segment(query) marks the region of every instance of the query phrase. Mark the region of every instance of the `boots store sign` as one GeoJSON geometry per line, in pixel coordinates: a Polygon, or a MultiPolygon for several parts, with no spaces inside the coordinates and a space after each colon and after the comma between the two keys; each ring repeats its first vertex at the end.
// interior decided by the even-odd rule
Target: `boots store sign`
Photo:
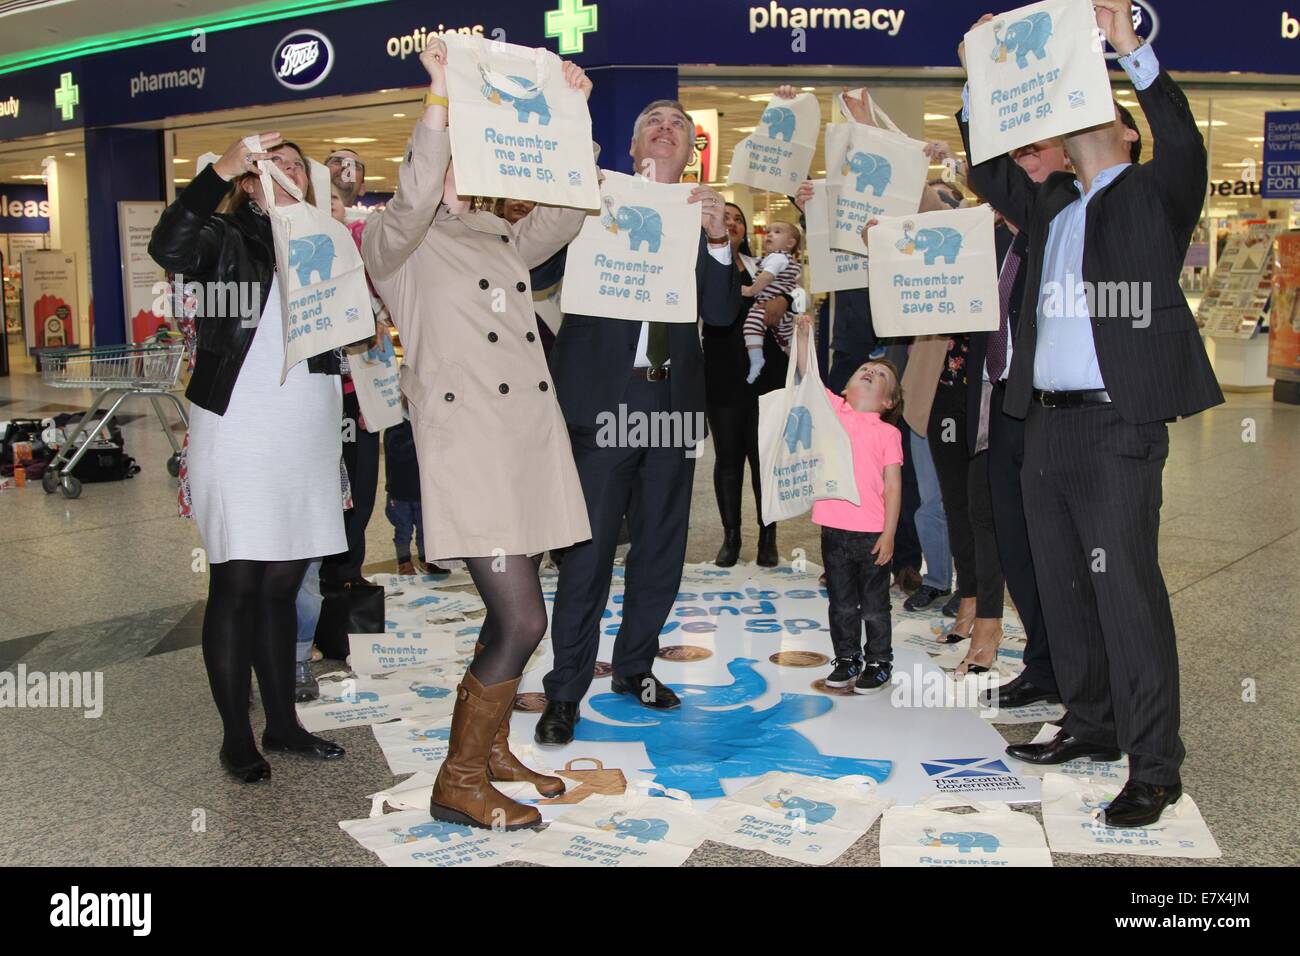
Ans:
{"type": "Polygon", "coordinates": [[[306,29],[295,31],[287,35],[277,44],[272,59],[272,68],[279,83],[290,90],[306,90],[317,86],[330,74],[335,58],[333,46],[326,35],[315,30],[306,29]]]}

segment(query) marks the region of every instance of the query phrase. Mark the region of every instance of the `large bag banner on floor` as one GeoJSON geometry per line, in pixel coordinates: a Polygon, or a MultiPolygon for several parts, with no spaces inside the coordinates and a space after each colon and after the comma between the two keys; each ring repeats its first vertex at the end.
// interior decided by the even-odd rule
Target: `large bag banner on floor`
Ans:
{"type": "Polygon", "coordinates": [[[879,796],[875,789],[875,781],[860,775],[831,780],[775,771],[762,776],[743,789],[719,801],[708,813],[712,840],[743,849],[757,849],[788,860],[819,865],[832,863],[863,836],[893,801],[879,796]]]}
{"type": "Polygon", "coordinates": [[[1115,797],[1124,785],[1057,773],[1047,773],[1043,780],[1041,809],[1051,849],[1058,852],[1085,854],[1129,854],[1146,856],[1209,859],[1220,858],[1222,854],[1192,798],[1185,793],[1174,806],[1166,808],[1157,822],[1148,827],[1127,829],[1105,826],[1100,817],[1101,812],[1115,797]]]}
{"type": "Polygon", "coordinates": [[[283,207],[270,202],[268,210],[275,250],[285,353],[281,384],[293,366],[313,356],[366,339],[374,335],[374,318],[362,260],[350,231],[327,213],[304,200],[302,191],[272,162],[261,162],[261,183],[264,195],[273,196],[273,180],[299,202],[283,207]]]}
{"type": "Polygon", "coordinates": [[[822,120],[818,98],[813,93],[800,93],[791,100],[772,95],[760,119],[757,129],[738,143],[733,153],[728,179],[728,185],[744,184],[759,189],[786,195],[792,195],[809,172],[822,120]]]}
{"type": "Polygon", "coordinates": [[[555,866],[588,866],[602,868],[657,866],[678,867],[709,835],[709,824],[705,816],[692,808],[690,797],[681,791],[668,790],[665,798],[645,794],[617,796],[593,795],[550,824],[544,832],[512,853],[511,859],[555,866]]]}
{"type": "Polygon", "coordinates": [[[869,277],[868,256],[831,248],[830,203],[825,179],[812,181],[814,193],[805,206],[806,237],[809,261],[808,278],[809,292],[820,293],[867,287],[869,277]]]}
{"type": "Polygon", "coordinates": [[[965,34],[970,106],[970,161],[977,164],[1025,145],[1112,121],[1115,117],[1103,43],[1090,0],[1043,0],[1005,13],[965,34]]]}
{"type": "Polygon", "coordinates": [[[972,208],[929,212],[903,217],[882,219],[868,234],[874,281],[869,288],[873,327],[879,337],[909,336],[997,330],[1000,318],[993,210],[986,203],[972,208]]]}
{"type": "Polygon", "coordinates": [[[450,118],[449,132],[457,186],[461,194],[526,199],[549,204],[589,209],[598,209],[600,195],[592,143],[592,124],[584,95],[564,81],[561,58],[548,50],[515,45],[464,34],[448,33],[442,35],[448,46],[447,80],[450,118]]]}
{"type": "Polygon", "coordinates": [[[828,399],[819,374],[816,352],[810,336],[807,373],[796,384],[797,360],[789,362],[785,389],[768,392],[759,398],[759,446],[762,477],[762,511],[765,524],[801,515],[810,510],[814,501],[827,498],[846,500],[856,505],[860,503],[854,472],[851,442],[828,399]]]}
{"type": "Polygon", "coordinates": [[[900,132],[852,122],[829,124],[825,134],[826,179],[829,199],[831,247],[860,255],[868,253],[860,233],[871,218],[914,214],[919,208],[927,178],[929,162],[923,150],[925,144],[900,132]]]}
{"type": "Polygon", "coordinates": [[[320,699],[296,706],[303,727],[313,733],[347,727],[380,723],[406,717],[424,719],[450,714],[454,706],[454,690],[449,687],[414,681],[402,683],[361,678],[345,678],[337,680],[325,679],[320,680],[320,699]]]}
{"type": "Polygon", "coordinates": [[[348,634],[350,653],[349,666],[357,675],[373,675],[414,668],[425,668],[432,664],[464,661],[467,656],[472,656],[475,642],[472,635],[459,636],[456,625],[445,625],[418,631],[391,631],[382,633],[348,634]]]}
{"type": "Polygon", "coordinates": [[[694,186],[690,184],[659,184],[642,178],[604,170],[600,190],[601,213],[589,216],[568,248],[561,302],[562,312],[638,321],[697,322],[697,309],[695,268],[700,240],[701,204],[686,202],[694,186]]]}
{"type": "Polygon", "coordinates": [[[375,853],[386,866],[477,867],[496,865],[505,861],[513,850],[535,837],[533,830],[500,831],[435,820],[429,814],[427,809],[403,811],[365,819],[342,821],[339,826],[365,848],[375,853]]]}
{"type": "Polygon", "coordinates": [[[978,812],[959,815],[939,807],[955,805],[951,798],[934,796],[911,807],[891,807],[883,812],[880,839],[880,866],[885,867],[1051,867],[1052,862],[1042,828],[1031,815],[1013,810],[1005,802],[955,801],[960,805],[974,808],[978,812]]]}

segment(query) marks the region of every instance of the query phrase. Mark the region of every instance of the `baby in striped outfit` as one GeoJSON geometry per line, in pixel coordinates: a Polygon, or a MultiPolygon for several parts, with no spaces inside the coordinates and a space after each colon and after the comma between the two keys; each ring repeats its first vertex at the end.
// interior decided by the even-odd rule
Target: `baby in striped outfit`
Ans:
{"type": "MultiPolygon", "coordinates": [[[[764,321],[764,303],[782,294],[792,294],[799,283],[801,272],[799,257],[801,235],[798,225],[786,222],[774,222],[769,227],[764,240],[764,256],[759,266],[760,270],[752,285],[742,287],[742,296],[756,298],[744,321],[743,332],[750,365],[747,382],[753,384],[764,366],[763,342],[767,327],[764,321]]],[[[788,353],[793,326],[793,315],[789,311],[772,331],[781,347],[788,353]]]]}

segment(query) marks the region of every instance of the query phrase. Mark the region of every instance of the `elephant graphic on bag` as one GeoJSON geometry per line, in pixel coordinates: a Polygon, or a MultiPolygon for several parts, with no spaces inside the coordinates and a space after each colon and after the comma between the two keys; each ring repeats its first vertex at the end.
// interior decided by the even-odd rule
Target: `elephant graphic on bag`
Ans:
{"type": "Polygon", "coordinates": [[[768,137],[772,139],[781,139],[786,142],[790,142],[796,129],[796,116],[793,110],[788,107],[780,106],[769,106],[761,116],[760,122],[768,127],[768,137]]]}
{"type": "Polygon", "coordinates": [[[848,175],[850,172],[856,176],[856,191],[865,192],[869,186],[874,195],[878,198],[882,196],[892,180],[892,166],[885,157],[873,153],[855,152],[847,156],[841,170],[841,174],[848,175]]]}
{"type": "Polygon", "coordinates": [[[635,206],[621,206],[615,211],[612,197],[604,197],[605,210],[601,215],[601,225],[612,233],[627,232],[631,251],[638,252],[642,244],[646,244],[650,253],[658,253],[663,233],[662,218],[656,210],[647,207],[635,206]]]}
{"type": "Polygon", "coordinates": [[[427,838],[435,838],[443,843],[447,843],[455,836],[472,836],[473,832],[468,826],[456,823],[439,821],[432,821],[414,826],[405,831],[398,829],[389,830],[394,834],[397,843],[408,843],[427,838]]]}
{"type": "Polygon", "coordinates": [[[495,105],[508,104],[516,109],[518,122],[527,123],[530,114],[536,114],[540,126],[548,126],[551,119],[551,111],[541,89],[535,82],[521,76],[509,76],[492,72],[480,64],[479,70],[483,83],[481,91],[483,96],[495,105]]]}
{"type": "Polygon", "coordinates": [[[300,286],[310,285],[313,273],[318,276],[318,282],[331,279],[332,264],[335,258],[335,251],[332,239],[324,234],[316,234],[297,239],[291,239],[289,243],[289,268],[296,270],[300,286]]]}
{"type": "Polygon", "coordinates": [[[962,247],[963,237],[961,233],[950,227],[937,227],[925,228],[913,233],[913,222],[904,222],[904,236],[896,245],[896,249],[909,256],[919,249],[923,253],[925,265],[933,265],[937,259],[942,259],[949,265],[953,265],[962,247]]]}
{"type": "Polygon", "coordinates": [[[800,405],[792,408],[789,412],[783,433],[788,452],[792,455],[801,445],[806,449],[811,449],[812,425],[811,414],[806,406],[800,405]]]}
{"type": "Polygon", "coordinates": [[[991,854],[998,850],[1000,842],[996,836],[984,832],[968,831],[946,831],[936,834],[933,828],[923,828],[924,837],[919,841],[921,845],[934,847],[951,846],[957,847],[961,853],[968,853],[977,848],[991,854]]]}
{"type": "Polygon", "coordinates": [[[995,46],[992,52],[992,61],[1000,63],[1005,62],[1009,54],[1014,54],[1018,67],[1024,69],[1029,65],[1028,54],[1032,52],[1040,62],[1046,57],[1046,45],[1053,32],[1053,22],[1050,13],[1039,10],[1004,27],[1000,22],[994,25],[995,46]]]}
{"type": "Polygon", "coordinates": [[[321,698],[321,702],[327,704],[354,704],[372,702],[378,702],[379,698],[378,694],[366,691],[364,692],[354,692],[337,697],[327,698],[321,698]]]}
{"type": "Polygon", "coordinates": [[[836,808],[832,805],[824,802],[811,800],[797,796],[792,796],[790,790],[782,789],[776,794],[763,797],[764,801],[773,808],[786,810],[786,819],[795,820],[801,819],[810,824],[822,823],[832,818],[836,812],[836,808]]]}
{"type": "Polygon", "coordinates": [[[642,844],[663,840],[668,833],[669,825],[665,820],[658,818],[626,818],[624,812],[616,812],[606,819],[596,821],[596,826],[603,830],[612,831],[620,838],[631,838],[642,844]]]}

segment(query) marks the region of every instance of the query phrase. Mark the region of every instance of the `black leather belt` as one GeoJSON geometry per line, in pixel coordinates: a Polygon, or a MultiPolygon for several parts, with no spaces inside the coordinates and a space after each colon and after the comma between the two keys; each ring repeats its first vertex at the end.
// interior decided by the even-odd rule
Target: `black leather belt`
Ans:
{"type": "Polygon", "coordinates": [[[1069,391],[1043,391],[1035,389],[1032,394],[1034,402],[1050,408],[1070,408],[1088,405],[1099,405],[1108,404],[1112,401],[1107,391],[1100,389],[1096,389],[1069,391]]]}
{"type": "Polygon", "coordinates": [[[652,382],[669,380],[671,369],[667,366],[660,367],[633,367],[632,372],[632,377],[638,379],[652,382]]]}

